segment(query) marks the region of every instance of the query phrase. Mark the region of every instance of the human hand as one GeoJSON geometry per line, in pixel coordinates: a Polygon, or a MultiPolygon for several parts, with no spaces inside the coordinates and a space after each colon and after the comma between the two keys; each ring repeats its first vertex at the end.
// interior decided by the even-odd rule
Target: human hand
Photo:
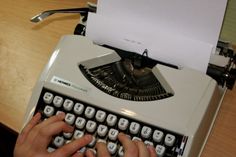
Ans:
{"type": "MultiPolygon", "coordinates": [[[[124,157],[157,157],[156,152],[153,146],[146,146],[143,142],[136,140],[132,141],[131,139],[124,134],[123,133],[119,133],[118,138],[124,148],[124,157]]],[[[106,144],[102,142],[98,142],[96,145],[97,153],[97,157],[110,157],[110,155],[107,149],[107,148],[106,144]]]]}
{"type": "MultiPolygon", "coordinates": [[[[41,117],[41,113],[37,113],[30,121],[26,126],[18,137],[15,148],[14,153],[14,157],[46,157],[66,157],[70,156],[75,157],[93,157],[95,156],[91,150],[88,150],[84,153],[77,153],[78,150],[88,144],[92,141],[92,135],[86,135],[81,138],[63,146],[51,153],[47,152],[47,148],[52,139],[52,136],[56,135],[63,131],[64,132],[73,132],[74,128],[64,122],[65,114],[61,113],[46,120],[42,122],[40,121],[41,117]]],[[[155,150],[152,146],[145,146],[143,142],[139,141],[131,141],[125,134],[121,133],[118,136],[119,141],[120,141],[124,148],[124,157],[157,157],[155,150]]],[[[110,157],[106,144],[99,141],[96,145],[97,153],[97,157],[110,157]]]]}
{"type": "MultiPolygon", "coordinates": [[[[46,120],[42,122],[40,121],[41,117],[41,113],[37,113],[30,121],[19,135],[17,139],[15,148],[14,153],[14,157],[66,157],[70,156],[77,157],[83,156],[84,155],[76,152],[81,148],[85,146],[92,141],[92,136],[90,135],[86,135],[81,138],[77,140],[75,140],[61,147],[54,151],[55,152],[49,153],[47,150],[47,148],[54,135],[58,134],[63,131],[64,132],[71,132],[75,129],[73,127],[67,124],[63,121],[65,117],[65,113],[61,113],[55,116],[51,117],[46,120]]],[[[89,151],[86,152],[87,157],[92,157],[93,153],[89,151]]]]}

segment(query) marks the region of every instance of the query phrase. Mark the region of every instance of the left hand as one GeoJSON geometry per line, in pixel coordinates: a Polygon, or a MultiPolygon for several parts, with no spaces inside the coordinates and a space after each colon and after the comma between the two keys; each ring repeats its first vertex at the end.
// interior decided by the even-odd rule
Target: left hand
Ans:
{"type": "MultiPolygon", "coordinates": [[[[42,122],[41,121],[41,114],[37,113],[30,121],[19,135],[16,143],[14,153],[14,157],[54,157],[83,156],[83,154],[81,154],[77,153],[78,150],[83,147],[90,143],[92,140],[92,136],[90,135],[86,135],[81,138],[77,140],[75,140],[55,150],[54,152],[50,153],[47,150],[47,148],[52,139],[53,136],[58,134],[61,132],[73,132],[74,128],[63,121],[65,117],[65,114],[63,113],[53,116],[42,122]]],[[[94,155],[90,152],[86,152],[87,156],[91,156],[94,155]]]]}

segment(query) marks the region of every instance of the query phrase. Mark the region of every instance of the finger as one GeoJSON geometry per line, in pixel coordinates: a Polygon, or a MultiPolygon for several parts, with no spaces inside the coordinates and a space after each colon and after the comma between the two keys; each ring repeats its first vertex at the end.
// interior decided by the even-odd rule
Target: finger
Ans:
{"type": "Polygon", "coordinates": [[[27,136],[34,126],[37,125],[41,118],[41,113],[38,112],[29,122],[22,131],[17,140],[16,144],[20,144],[24,141],[25,141],[26,136],[27,136]]]}
{"type": "Polygon", "coordinates": [[[84,157],[84,154],[80,152],[75,152],[77,153],[74,153],[72,157],[84,157]]]}
{"type": "Polygon", "coordinates": [[[95,157],[95,154],[93,153],[94,152],[89,149],[87,149],[84,156],[84,153],[79,152],[79,151],[75,153],[72,157],[85,157],[83,156],[90,157],[95,157]]]}
{"type": "Polygon", "coordinates": [[[73,141],[56,150],[57,151],[53,152],[53,156],[61,157],[70,156],[80,149],[81,148],[85,146],[91,142],[92,140],[92,136],[90,135],[86,135],[84,136],[79,139],[73,141]]]}
{"type": "Polygon", "coordinates": [[[105,142],[97,142],[96,146],[97,152],[97,157],[110,157],[110,155],[105,142]]]}
{"type": "Polygon", "coordinates": [[[144,157],[149,156],[149,152],[146,146],[143,142],[135,140],[134,142],[138,148],[139,156],[140,157],[144,157]]]}
{"type": "Polygon", "coordinates": [[[55,122],[64,120],[65,116],[65,114],[66,113],[62,112],[49,118],[48,119],[43,121],[40,125],[42,127],[44,127],[55,122]]]}
{"type": "Polygon", "coordinates": [[[128,148],[129,146],[134,145],[135,147],[134,143],[130,140],[130,138],[123,133],[119,133],[118,138],[119,140],[122,144],[124,148],[128,148]]]}
{"type": "Polygon", "coordinates": [[[38,124],[39,120],[40,122],[41,117],[41,113],[39,111],[38,114],[37,112],[35,116],[33,116],[33,117],[25,127],[22,131],[21,135],[22,134],[28,134],[29,131],[37,124],[38,124]]]}
{"type": "Polygon", "coordinates": [[[30,143],[35,143],[35,145],[39,145],[38,147],[42,149],[46,149],[52,139],[53,136],[58,134],[62,132],[71,132],[75,129],[73,127],[67,124],[63,121],[57,121],[59,122],[55,122],[46,127],[46,126],[42,128],[43,127],[37,127],[33,133],[32,131],[31,138],[28,139],[29,144],[30,143]],[[36,139],[38,140],[35,140],[36,139]]]}
{"type": "Polygon", "coordinates": [[[131,156],[134,157],[138,157],[138,149],[134,142],[130,140],[131,139],[124,134],[123,133],[119,133],[118,138],[122,145],[123,145],[124,149],[124,156],[127,157],[131,156]]]}
{"type": "Polygon", "coordinates": [[[147,145],[148,152],[149,150],[150,157],[157,157],[157,155],[154,147],[149,145],[148,147],[147,145]]]}
{"type": "Polygon", "coordinates": [[[95,157],[95,155],[93,151],[89,149],[87,149],[85,153],[86,157],[95,157]]]}
{"type": "Polygon", "coordinates": [[[69,125],[63,121],[58,121],[50,124],[46,127],[40,128],[39,131],[40,136],[49,138],[53,136],[54,135],[59,134],[61,132],[72,132],[74,129],[75,128],[69,125]]]}

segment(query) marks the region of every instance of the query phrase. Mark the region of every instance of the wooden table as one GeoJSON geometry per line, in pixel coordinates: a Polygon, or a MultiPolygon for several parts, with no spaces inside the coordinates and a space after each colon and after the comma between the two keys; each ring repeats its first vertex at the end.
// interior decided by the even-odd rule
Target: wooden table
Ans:
{"type": "MultiPolygon", "coordinates": [[[[7,0],[1,0],[0,15],[0,96],[0,122],[19,133],[19,131],[22,125],[24,114],[33,88],[42,70],[58,41],[62,35],[72,34],[75,27],[79,20],[79,14],[68,14],[54,15],[41,23],[35,24],[30,22],[29,19],[34,15],[42,11],[51,9],[66,8],[79,7],[87,5],[85,0],[18,0],[11,1],[7,0]]],[[[227,92],[214,127],[201,157],[234,157],[236,153],[236,89],[227,92]]]]}

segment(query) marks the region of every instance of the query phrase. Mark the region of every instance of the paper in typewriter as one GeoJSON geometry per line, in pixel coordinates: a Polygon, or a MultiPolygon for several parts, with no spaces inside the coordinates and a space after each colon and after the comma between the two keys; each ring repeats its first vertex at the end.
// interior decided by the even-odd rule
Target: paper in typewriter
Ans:
{"type": "Polygon", "coordinates": [[[96,43],[110,45],[122,49],[135,52],[142,54],[145,49],[147,49],[149,57],[162,61],[176,65],[180,67],[189,67],[204,72],[206,72],[211,53],[214,52],[220,31],[227,0],[210,0],[206,2],[203,0],[177,0],[179,1],[168,0],[98,0],[97,14],[90,13],[88,19],[86,31],[86,35],[96,43]]]}

